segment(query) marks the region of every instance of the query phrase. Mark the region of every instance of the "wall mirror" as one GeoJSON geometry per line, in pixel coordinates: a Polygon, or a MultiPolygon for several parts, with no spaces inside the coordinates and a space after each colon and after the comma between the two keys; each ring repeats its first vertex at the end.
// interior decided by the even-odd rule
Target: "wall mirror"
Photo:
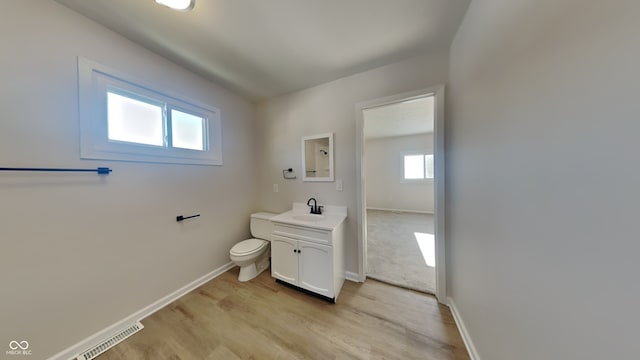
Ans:
{"type": "Polygon", "coordinates": [[[306,136],[302,138],[302,159],[303,181],[328,182],[334,181],[333,146],[333,133],[327,133],[310,136],[306,136]]]}

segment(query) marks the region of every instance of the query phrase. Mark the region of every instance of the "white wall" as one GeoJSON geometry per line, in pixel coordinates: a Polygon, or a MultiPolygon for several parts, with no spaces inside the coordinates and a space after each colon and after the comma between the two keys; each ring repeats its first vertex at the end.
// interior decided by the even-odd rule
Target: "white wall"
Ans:
{"type": "Polygon", "coordinates": [[[433,180],[403,181],[403,156],[408,152],[418,151],[424,154],[433,154],[433,133],[425,134],[368,139],[365,143],[366,161],[366,198],[367,208],[390,210],[401,210],[434,213],[434,185],[433,180]]]}
{"type": "Polygon", "coordinates": [[[637,226],[640,208],[638,155],[640,151],[640,84],[639,77],[640,41],[639,2],[635,0],[473,0],[452,46],[446,134],[447,164],[447,222],[449,293],[454,301],[482,360],[637,359],[640,352],[638,333],[640,294],[638,283],[640,244],[637,226]]]}
{"type": "Polygon", "coordinates": [[[28,340],[34,359],[46,358],[125,317],[228,262],[228,251],[234,243],[249,236],[248,221],[251,210],[255,210],[254,129],[253,106],[241,98],[153,54],[54,2],[45,0],[0,1],[0,38],[2,43],[0,97],[0,166],[29,167],[83,167],[110,166],[114,173],[105,177],[89,174],[0,173],[0,357],[4,357],[10,340],[28,340]],[[220,108],[222,115],[224,167],[190,166],[79,160],[77,56],[82,56],[159,84],[164,90],[220,108]],[[201,217],[187,223],[176,224],[175,215],[201,213],[201,217]]]}
{"type": "Polygon", "coordinates": [[[348,206],[347,233],[347,271],[357,272],[356,174],[355,151],[355,106],[358,102],[379,98],[447,82],[448,70],[448,54],[444,52],[413,58],[266,101],[257,106],[258,123],[257,130],[259,134],[257,158],[258,162],[260,205],[265,210],[278,212],[290,209],[292,202],[306,202],[308,198],[315,197],[320,204],[348,206]],[[337,192],[335,183],[316,183],[302,182],[301,163],[301,136],[334,132],[335,168],[335,177],[344,182],[344,192],[337,192]],[[283,180],[282,169],[294,168],[298,179],[294,180],[283,180]],[[279,193],[272,192],[273,184],[279,184],[279,193]]]}

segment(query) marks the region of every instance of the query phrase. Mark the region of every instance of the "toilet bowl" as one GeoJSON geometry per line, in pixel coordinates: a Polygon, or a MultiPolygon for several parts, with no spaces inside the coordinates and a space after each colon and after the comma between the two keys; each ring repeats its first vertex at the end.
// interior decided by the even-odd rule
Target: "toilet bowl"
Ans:
{"type": "Polygon", "coordinates": [[[239,281],[247,281],[252,279],[269,267],[270,245],[268,241],[260,239],[248,239],[236,244],[230,251],[230,257],[233,262],[240,267],[239,281]]]}
{"type": "Polygon", "coordinates": [[[277,214],[267,213],[256,213],[251,215],[250,225],[251,233],[255,238],[244,240],[233,246],[230,251],[230,258],[236,265],[240,266],[239,281],[247,281],[254,278],[269,267],[270,249],[270,241],[267,240],[270,238],[272,226],[270,219],[277,214]]]}

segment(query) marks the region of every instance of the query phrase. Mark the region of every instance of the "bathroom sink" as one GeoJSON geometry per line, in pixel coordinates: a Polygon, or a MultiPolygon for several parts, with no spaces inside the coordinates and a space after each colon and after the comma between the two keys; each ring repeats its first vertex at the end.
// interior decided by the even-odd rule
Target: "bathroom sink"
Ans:
{"type": "Polygon", "coordinates": [[[301,226],[317,229],[332,231],[346,219],[347,211],[346,206],[327,206],[321,214],[311,214],[308,206],[304,203],[293,203],[292,209],[271,218],[272,223],[287,224],[301,226]]]}
{"type": "Polygon", "coordinates": [[[321,221],[325,219],[325,216],[321,215],[309,214],[300,214],[298,215],[294,215],[293,214],[292,219],[300,221],[304,221],[313,222],[321,221]]]}

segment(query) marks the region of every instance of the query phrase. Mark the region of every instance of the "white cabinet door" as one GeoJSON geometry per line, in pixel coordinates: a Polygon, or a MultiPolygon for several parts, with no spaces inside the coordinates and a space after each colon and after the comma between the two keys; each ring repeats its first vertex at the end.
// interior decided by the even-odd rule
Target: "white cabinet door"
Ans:
{"type": "Polygon", "coordinates": [[[294,285],[298,285],[298,253],[297,240],[290,239],[276,235],[272,235],[271,248],[271,268],[272,276],[278,279],[285,281],[294,285]]]}
{"type": "Polygon", "coordinates": [[[332,247],[303,241],[298,241],[299,257],[299,286],[306,289],[331,298],[334,297],[333,280],[332,247]]]}

